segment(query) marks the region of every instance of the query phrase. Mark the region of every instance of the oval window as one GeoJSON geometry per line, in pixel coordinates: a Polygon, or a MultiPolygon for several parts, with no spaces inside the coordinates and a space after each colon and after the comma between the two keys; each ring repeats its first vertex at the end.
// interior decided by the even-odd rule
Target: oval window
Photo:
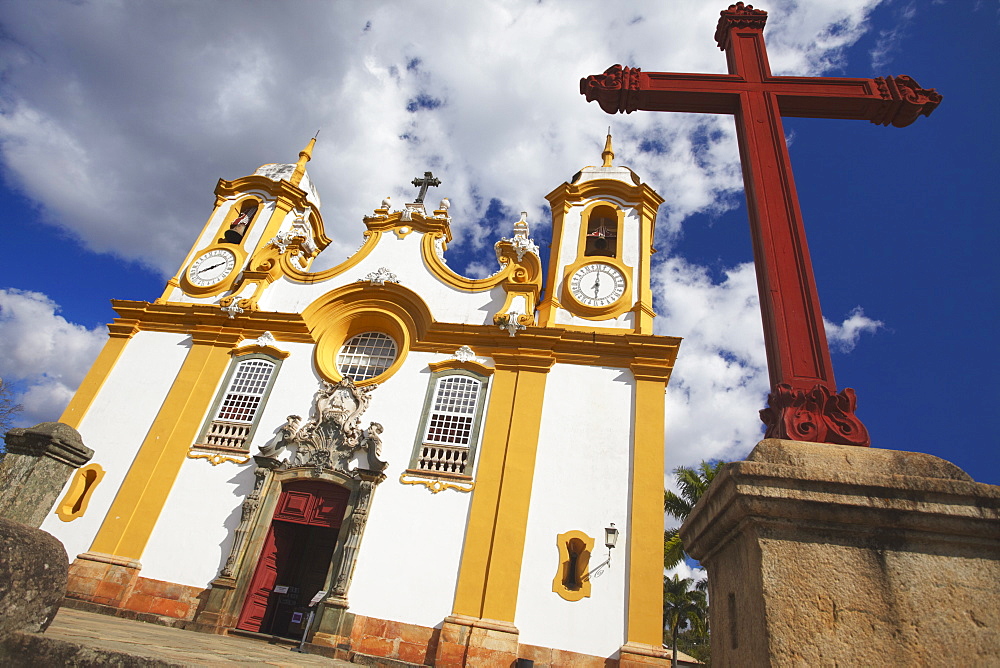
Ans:
{"type": "Polygon", "coordinates": [[[381,374],[390,367],[397,357],[397,347],[395,341],[387,335],[377,332],[366,332],[354,336],[344,343],[337,356],[337,368],[343,377],[359,382],[373,378],[381,374]]]}

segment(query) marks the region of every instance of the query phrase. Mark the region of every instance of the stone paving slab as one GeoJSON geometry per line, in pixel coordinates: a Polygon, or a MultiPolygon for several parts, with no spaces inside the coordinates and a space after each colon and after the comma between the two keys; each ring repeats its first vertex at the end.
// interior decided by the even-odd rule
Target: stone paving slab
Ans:
{"type": "MultiPolygon", "coordinates": [[[[62,607],[44,635],[24,634],[18,642],[27,653],[39,648],[41,639],[49,640],[64,653],[63,643],[81,646],[96,658],[103,653],[106,658],[98,663],[91,663],[85,659],[86,651],[79,658],[86,662],[69,665],[176,666],[281,666],[285,667],[308,666],[355,666],[350,663],[321,656],[296,653],[288,646],[234,636],[224,636],[200,633],[124,619],[62,607]],[[123,663],[110,658],[116,654],[126,659],[123,663]]],[[[32,665],[30,661],[21,665],[32,665]]]]}

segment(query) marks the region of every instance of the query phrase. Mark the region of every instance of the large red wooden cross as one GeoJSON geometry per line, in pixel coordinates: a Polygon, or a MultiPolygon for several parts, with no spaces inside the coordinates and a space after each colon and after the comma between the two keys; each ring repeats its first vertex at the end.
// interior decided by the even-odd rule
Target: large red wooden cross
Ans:
{"type": "Polygon", "coordinates": [[[932,89],[922,90],[914,80],[906,76],[871,79],[786,77],[771,75],[762,34],[768,13],[739,2],[722,12],[714,38],[727,56],[729,75],[646,72],[616,65],[601,74],[581,79],[581,93],[608,113],[631,112],[638,110],[732,114],[735,119],[751,228],[771,387],[767,408],[760,412],[767,429],[765,437],[866,446],[871,445],[867,430],[854,414],[856,401],[853,389],[837,390],[817,292],[781,121],[781,116],[869,120],[880,125],[908,126],[920,115],[929,115],[943,98],[932,89]]]}

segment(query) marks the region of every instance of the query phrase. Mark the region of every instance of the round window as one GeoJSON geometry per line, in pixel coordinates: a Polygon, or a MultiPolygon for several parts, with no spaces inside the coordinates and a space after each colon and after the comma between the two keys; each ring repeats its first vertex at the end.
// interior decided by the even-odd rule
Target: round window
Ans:
{"type": "Polygon", "coordinates": [[[383,373],[395,360],[397,356],[397,347],[395,341],[387,335],[377,332],[365,332],[350,338],[341,348],[337,357],[337,368],[343,377],[348,377],[357,382],[373,378],[383,373]]]}

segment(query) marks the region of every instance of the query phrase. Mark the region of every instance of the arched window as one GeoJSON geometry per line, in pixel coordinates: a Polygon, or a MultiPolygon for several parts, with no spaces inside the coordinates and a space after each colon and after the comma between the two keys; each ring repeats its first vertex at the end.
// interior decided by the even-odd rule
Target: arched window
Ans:
{"type": "Polygon", "coordinates": [[[224,384],[224,390],[217,398],[208,422],[197,445],[201,447],[231,448],[248,449],[258,420],[269,393],[280,362],[258,354],[235,359],[224,384]]]}
{"type": "Polygon", "coordinates": [[[344,343],[337,356],[337,368],[343,377],[359,382],[373,378],[381,374],[392,365],[397,356],[397,347],[395,341],[387,335],[379,332],[366,332],[354,336],[344,343]]]}
{"type": "Polygon", "coordinates": [[[584,256],[596,256],[617,257],[618,249],[618,219],[616,211],[610,206],[600,206],[593,209],[590,213],[587,220],[584,252],[584,256]]]}

